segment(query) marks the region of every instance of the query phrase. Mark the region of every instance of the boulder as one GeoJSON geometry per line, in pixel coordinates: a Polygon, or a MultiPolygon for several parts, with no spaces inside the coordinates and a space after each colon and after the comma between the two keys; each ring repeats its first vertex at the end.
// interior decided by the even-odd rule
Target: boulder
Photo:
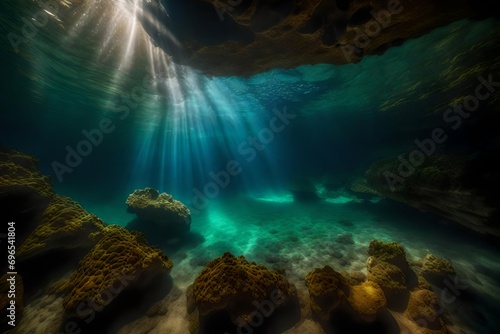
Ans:
{"type": "Polygon", "coordinates": [[[455,276],[455,271],[453,267],[449,261],[445,259],[439,258],[431,254],[427,254],[423,260],[422,267],[420,273],[425,279],[432,283],[437,283],[442,285],[444,280],[449,279],[450,276],[455,276]]]}
{"type": "MultiPolygon", "coordinates": [[[[191,333],[212,333],[224,328],[229,328],[251,326],[259,318],[263,323],[265,318],[276,318],[280,310],[287,309],[284,315],[289,319],[300,313],[295,285],[289,283],[284,275],[269,270],[264,266],[248,261],[242,256],[236,257],[228,252],[223,255],[208,263],[186,292],[191,325],[190,329],[191,333]]],[[[265,320],[266,325],[273,321],[265,320]]]]}
{"type": "Polygon", "coordinates": [[[42,215],[42,221],[21,245],[16,253],[19,260],[24,260],[42,255],[54,250],[60,250],[79,249],[85,252],[91,249],[99,240],[102,236],[102,232],[106,225],[103,221],[93,214],[90,214],[77,203],[69,198],[61,195],[54,195],[48,206],[42,215]]]}
{"type": "Polygon", "coordinates": [[[159,233],[165,234],[168,236],[185,233],[190,230],[191,219],[190,210],[180,201],[174,200],[172,196],[166,193],[160,193],[156,190],[151,188],[146,188],[141,190],[136,190],[128,196],[126,203],[128,207],[127,211],[136,214],[138,218],[138,224],[142,232],[143,229],[159,233]]]}
{"type": "Polygon", "coordinates": [[[106,307],[126,289],[136,284],[145,282],[150,278],[165,272],[169,272],[173,266],[173,262],[161,250],[150,247],[141,233],[131,232],[121,227],[111,225],[106,228],[101,239],[80,262],[78,268],[71,276],[68,281],[60,285],[57,292],[66,293],[63,303],[66,318],[82,316],[82,312],[78,312],[78,307],[82,305],[96,305],[101,309],[106,307]]]}

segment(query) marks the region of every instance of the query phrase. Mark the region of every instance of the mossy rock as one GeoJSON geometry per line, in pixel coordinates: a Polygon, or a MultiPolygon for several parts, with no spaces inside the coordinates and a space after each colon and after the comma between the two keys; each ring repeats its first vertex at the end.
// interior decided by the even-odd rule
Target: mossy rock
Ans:
{"type": "Polygon", "coordinates": [[[358,315],[364,320],[370,322],[375,320],[379,312],[386,307],[386,299],[383,291],[377,283],[370,281],[366,281],[359,285],[352,286],[348,300],[350,305],[352,306],[357,315],[358,315]]]}
{"type": "Polygon", "coordinates": [[[397,266],[388,262],[378,260],[372,257],[368,259],[367,263],[368,269],[368,276],[367,280],[377,283],[382,289],[387,299],[390,300],[397,297],[398,295],[407,291],[407,285],[405,273],[397,266]]]}
{"type": "Polygon", "coordinates": [[[289,296],[295,293],[295,287],[287,281],[286,277],[279,273],[270,271],[264,266],[246,260],[244,256],[236,257],[230,253],[226,252],[220,257],[208,263],[193,283],[193,293],[194,301],[203,315],[215,308],[222,308],[235,299],[243,299],[260,300],[269,298],[270,293],[274,290],[278,290],[285,296],[289,296]]]}
{"type": "Polygon", "coordinates": [[[385,242],[376,240],[372,240],[369,245],[368,250],[368,254],[379,261],[382,261],[390,263],[399,267],[408,267],[408,263],[406,258],[406,254],[404,248],[399,243],[395,242],[385,242]]]}
{"type": "Polygon", "coordinates": [[[431,254],[427,254],[424,259],[422,265],[421,269],[420,274],[429,281],[433,283],[441,283],[450,276],[454,276],[456,274],[454,268],[448,260],[441,258],[439,258],[431,254]]]}
{"type": "Polygon", "coordinates": [[[37,167],[38,159],[29,155],[11,149],[0,147],[0,195],[5,194],[33,193],[42,198],[49,198],[53,196],[52,183],[51,178],[40,173],[37,167]]]}
{"type": "Polygon", "coordinates": [[[335,310],[339,305],[345,302],[350,293],[350,288],[347,279],[341,274],[329,266],[325,266],[324,268],[318,268],[306,275],[306,282],[311,300],[311,307],[315,314],[322,320],[326,320],[330,318],[331,312],[335,310]]]}
{"type": "Polygon", "coordinates": [[[79,204],[67,197],[60,195],[55,195],[42,215],[42,220],[36,228],[28,237],[19,248],[17,254],[18,258],[22,260],[32,257],[40,255],[54,249],[62,250],[79,248],[85,250],[90,250],[102,236],[102,232],[106,225],[103,221],[96,216],[87,212],[79,204]]]}
{"type": "Polygon", "coordinates": [[[125,289],[130,285],[141,281],[142,275],[147,272],[154,275],[164,271],[169,271],[173,266],[173,262],[159,249],[151,248],[139,232],[131,232],[119,226],[107,226],[101,239],[83,259],[64,287],[58,287],[59,291],[68,291],[63,303],[66,317],[74,316],[77,307],[83,303],[91,303],[105,307],[125,289]]]}
{"type": "Polygon", "coordinates": [[[172,195],[165,193],[160,193],[158,190],[150,188],[136,190],[128,196],[126,203],[128,207],[127,211],[136,214],[141,225],[147,225],[148,228],[158,230],[158,233],[170,233],[175,234],[189,231],[191,222],[191,217],[190,210],[180,201],[173,199],[172,195]]]}
{"type": "Polygon", "coordinates": [[[443,308],[437,295],[433,292],[429,290],[424,289],[412,292],[410,297],[405,315],[419,326],[424,333],[435,333],[433,334],[447,333],[447,331],[443,321],[438,311],[443,308]]]}

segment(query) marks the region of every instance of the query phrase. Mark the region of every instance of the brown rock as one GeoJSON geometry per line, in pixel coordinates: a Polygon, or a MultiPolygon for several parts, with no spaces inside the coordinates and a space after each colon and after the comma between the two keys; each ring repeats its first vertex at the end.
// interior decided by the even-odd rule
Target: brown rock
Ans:
{"type": "Polygon", "coordinates": [[[271,1],[191,0],[167,4],[167,10],[157,0],[146,3],[144,13],[139,19],[156,44],[173,57],[174,62],[194,67],[212,75],[249,75],[278,68],[292,68],[306,64],[345,64],[359,61],[366,55],[380,54],[391,47],[399,45],[405,41],[425,34],[437,27],[448,24],[456,20],[484,14],[488,16],[493,15],[487,7],[475,5],[465,0],[441,0],[438,5],[433,1],[390,0],[376,1],[363,0],[343,1],[316,0],[306,1],[271,1]],[[157,25],[151,24],[151,17],[159,19],[157,25]]]}
{"type": "Polygon", "coordinates": [[[189,330],[193,333],[204,332],[199,328],[204,326],[215,316],[220,316],[221,312],[227,315],[234,326],[241,326],[251,321],[251,315],[255,312],[260,312],[258,305],[266,305],[267,310],[272,310],[267,317],[273,317],[276,311],[284,307],[290,307],[288,318],[300,313],[300,308],[298,304],[297,292],[295,286],[289,283],[284,275],[270,271],[265,267],[254,262],[250,263],[242,256],[236,257],[229,253],[225,253],[224,255],[208,263],[186,292],[187,296],[188,311],[191,323],[189,330]]]}

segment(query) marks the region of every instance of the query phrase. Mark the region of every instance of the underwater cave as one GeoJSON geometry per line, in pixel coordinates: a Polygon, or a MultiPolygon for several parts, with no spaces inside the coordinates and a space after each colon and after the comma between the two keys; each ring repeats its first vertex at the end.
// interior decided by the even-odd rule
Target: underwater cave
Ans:
{"type": "Polygon", "coordinates": [[[500,333],[499,293],[500,187],[500,7],[495,0],[379,0],[182,0],[5,0],[0,3],[0,109],[0,242],[2,249],[0,292],[0,332],[15,334],[156,334],[348,334],[352,333],[459,334],[500,333]]]}

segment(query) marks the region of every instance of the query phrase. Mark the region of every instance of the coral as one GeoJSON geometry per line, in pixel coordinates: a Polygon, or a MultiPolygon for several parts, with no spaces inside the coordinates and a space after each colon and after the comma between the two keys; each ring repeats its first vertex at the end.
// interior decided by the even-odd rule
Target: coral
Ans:
{"type": "Polygon", "coordinates": [[[207,264],[187,291],[188,305],[188,312],[192,314],[198,312],[199,316],[198,321],[193,317],[191,326],[194,333],[198,330],[199,324],[203,323],[214,314],[220,311],[226,312],[230,317],[233,324],[238,325],[249,320],[249,314],[255,310],[255,304],[264,301],[272,301],[275,309],[282,307],[289,303],[293,304],[297,297],[295,286],[289,283],[284,275],[270,271],[265,267],[254,262],[249,262],[242,256],[236,257],[230,253],[225,253],[220,257],[215,259],[207,264]]]}
{"type": "Polygon", "coordinates": [[[140,190],[136,190],[128,196],[126,202],[129,212],[137,214],[141,224],[154,224],[156,228],[161,230],[165,229],[166,232],[184,232],[189,231],[191,222],[191,217],[189,209],[180,201],[174,200],[172,196],[166,193],[160,193],[156,190],[151,188],[147,188],[140,190]]]}
{"type": "Polygon", "coordinates": [[[102,236],[102,231],[106,224],[96,216],[87,212],[77,203],[67,197],[59,195],[55,195],[52,199],[47,208],[43,213],[41,222],[22,244],[19,248],[17,253],[18,259],[25,259],[33,256],[37,256],[53,249],[72,249],[79,248],[87,250],[91,249],[102,236]]]}
{"type": "Polygon", "coordinates": [[[422,265],[421,269],[420,274],[429,281],[434,282],[438,281],[442,281],[449,276],[455,276],[455,271],[453,267],[449,261],[445,259],[439,258],[431,254],[427,254],[424,259],[422,265]]]}
{"type": "Polygon", "coordinates": [[[0,323],[0,332],[5,333],[14,328],[8,324],[9,321],[14,320],[16,325],[19,324],[23,316],[24,308],[24,288],[23,281],[21,275],[15,274],[16,275],[5,274],[0,277],[0,314],[1,318],[0,323]],[[9,312],[8,308],[11,304],[11,300],[15,302],[14,308],[15,308],[14,319],[9,318],[10,310],[9,312]],[[15,278],[14,291],[15,297],[9,295],[11,290],[12,290],[10,282],[7,280],[11,278],[15,278]]]}
{"type": "Polygon", "coordinates": [[[63,301],[66,316],[75,315],[76,308],[82,303],[93,303],[97,305],[106,306],[128,286],[143,279],[146,273],[155,275],[163,271],[170,271],[174,263],[160,250],[149,247],[143,236],[137,232],[130,232],[120,226],[107,226],[104,231],[102,238],[83,259],[79,264],[78,268],[72,275],[63,288],[59,290],[68,292],[63,301]]]}
{"type": "Polygon", "coordinates": [[[370,281],[366,281],[359,285],[352,286],[349,298],[348,298],[350,305],[354,308],[355,312],[361,316],[366,321],[371,322],[375,320],[378,312],[386,307],[386,298],[381,288],[377,283],[370,281]]]}

